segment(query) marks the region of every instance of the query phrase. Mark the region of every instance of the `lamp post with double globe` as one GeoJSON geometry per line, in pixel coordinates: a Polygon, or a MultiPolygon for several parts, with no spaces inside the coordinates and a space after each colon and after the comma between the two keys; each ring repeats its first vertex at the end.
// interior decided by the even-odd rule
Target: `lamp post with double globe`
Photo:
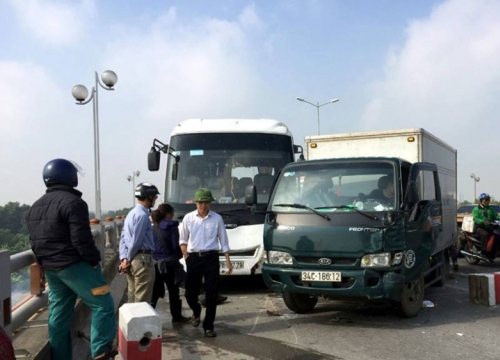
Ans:
{"type": "Polygon", "coordinates": [[[140,176],[140,171],[134,171],[132,175],[127,176],[127,180],[133,184],[133,208],[135,205],[135,178],[140,176]]]}
{"type": "Polygon", "coordinates": [[[114,90],[113,87],[117,82],[118,79],[116,73],[110,70],[106,70],[101,76],[102,84],[99,78],[97,72],[95,72],[95,85],[92,89],[90,96],[88,90],[84,85],[75,85],[72,90],[72,95],[77,101],[76,105],[84,105],[93,100],[93,112],[94,134],[94,153],[95,175],[95,217],[101,221],[101,213],[100,168],[99,139],[99,125],[98,102],[98,92],[99,86],[106,90],[114,90]]]}

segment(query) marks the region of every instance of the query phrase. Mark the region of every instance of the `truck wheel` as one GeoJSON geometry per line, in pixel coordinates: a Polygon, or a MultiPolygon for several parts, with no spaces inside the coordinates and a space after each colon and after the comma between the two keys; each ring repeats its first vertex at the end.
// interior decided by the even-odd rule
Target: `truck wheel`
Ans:
{"type": "Polygon", "coordinates": [[[424,298],[425,289],[424,277],[422,273],[419,278],[415,280],[408,282],[404,284],[401,296],[401,301],[395,304],[398,312],[401,317],[410,318],[416,316],[419,312],[422,306],[424,298]]]}
{"type": "MultiPolygon", "coordinates": [[[[479,249],[477,249],[475,245],[470,243],[471,242],[467,242],[465,245],[465,251],[475,254],[480,255],[480,253],[479,249]]],[[[469,264],[474,265],[476,265],[481,261],[478,259],[470,256],[464,255],[465,259],[469,264]]]]}
{"type": "Polygon", "coordinates": [[[285,303],[288,308],[298,314],[307,313],[313,310],[318,301],[318,299],[307,294],[292,293],[288,292],[283,292],[282,296],[285,303]]]}

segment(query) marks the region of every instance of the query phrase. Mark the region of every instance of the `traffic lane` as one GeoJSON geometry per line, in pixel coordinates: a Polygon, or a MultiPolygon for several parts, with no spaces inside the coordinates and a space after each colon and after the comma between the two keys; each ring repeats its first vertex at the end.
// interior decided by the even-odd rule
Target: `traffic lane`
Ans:
{"type": "Polygon", "coordinates": [[[244,296],[232,299],[243,309],[260,300],[259,313],[252,324],[247,323],[252,317],[251,313],[245,312],[231,314],[227,312],[217,318],[224,319],[228,327],[251,335],[263,337],[346,359],[373,359],[374,354],[381,359],[421,359],[424,354],[426,359],[452,359],[459,355],[474,357],[479,354],[486,359],[498,359],[500,325],[498,307],[490,308],[472,304],[468,300],[468,285],[466,276],[456,276],[451,278],[444,288],[431,287],[426,290],[426,300],[430,300],[436,307],[423,309],[419,315],[412,319],[402,319],[396,316],[391,307],[381,305],[376,306],[359,303],[346,303],[321,300],[312,314],[298,315],[287,309],[279,296],[248,296],[248,305],[244,296]],[[267,310],[272,314],[279,314],[279,316],[268,316],[267,310]]]}

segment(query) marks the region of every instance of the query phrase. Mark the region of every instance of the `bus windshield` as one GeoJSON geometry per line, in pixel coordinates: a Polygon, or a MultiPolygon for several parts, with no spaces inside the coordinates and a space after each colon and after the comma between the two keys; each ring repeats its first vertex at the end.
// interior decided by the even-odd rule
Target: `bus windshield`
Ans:
{"type": "Polygon", "coordinates": [[[286,164],[292,161],[294,156],[292,138],[286,135],[259,133],[199,133],[195,134],[183,134],[172,136],[169,144],[179,158],[177,180],[170,179],[175,161],[173,157],[168,158],[165,194],[165,199],[171,204],[190,204],[197,189],[204,187],[210,189],[215,199],[214,204],[227,204],[229,205],[216,205],[218,209],[235,206],[230,204],[240,204],[240,208],[244,206],[244,195],[245,187],[249,185],[255,185],[258,193],[258,203],[267,204],[269,200],[269,192],[276,173],[286,164]]]}
{"type": "Polygon", "coordinates": [[[351,207],[355,207],[359,210],[378,211],[395,209],[395,187],[394,165],[389,162],[382,162],[365,161],[345,163],[339,162],[320,162],[313,165],[299,165],[287,168],[281,175],[276,187],[272,201],[271,210],[279,212],[288,211],[307,212],[309,210],[295,206],[286,206],[286,204],[299,206],[304,205],[313,209],[318,209],[323,212],[347,210],[351,207]]]}

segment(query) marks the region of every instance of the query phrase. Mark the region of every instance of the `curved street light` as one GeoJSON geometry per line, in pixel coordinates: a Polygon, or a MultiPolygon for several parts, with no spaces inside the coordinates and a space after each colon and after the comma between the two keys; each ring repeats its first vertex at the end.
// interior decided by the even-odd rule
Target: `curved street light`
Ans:
{"type": "Polygon", "coordinates": [[[473,203],[476,203],[476,186],[477,182],[481,181],[480,180],[480,177],[477,176],[473,173],[471,173],[470,176],[474,181],[474,198],[473,203]]]}
{"type": "Polygon", "coordinates": [[[333,99],[325,103],[320,105],[318,101],[317,104],[315,104],[304,99],[299,97],[295,98],[299,101],[307,103],[317,108],[317,113],[318,131],[318,135],[320,135],[320,117],[319,108],[326,105],[340,101],[339,100],[339,98],[333,99]]]}
{"type": "Polygon", "coordinates": [[[95,196],[96,206],[95,215],[97,219],[101,220],[101,207],[100,184],[100,166],[99,143],[99,127],[98,104],[98,88],[99,86],[106,90],[112,91],[114,86],[118,80],[116,73],[110,70],[106,70],[101,76],[102,84],[99,78],[97,72],[95,72],[95,86],[93,87],[89,98],[87,99],[89,93],[86,87],[80,84],[76,85],[72,88],[72,95],[77,101],[76,105],[84,105],[93,100],[94,139],[95,184],[95,196]]]}
{"type": "Polygon", "coordinates": [[[140,171],[138,171],[138,170],[133,172],[132,176],[127,176],[127,179],[130,183],[132,180],[133,188],[133,208],[135,205],[135,178],[140,176],[140,171]]]}

